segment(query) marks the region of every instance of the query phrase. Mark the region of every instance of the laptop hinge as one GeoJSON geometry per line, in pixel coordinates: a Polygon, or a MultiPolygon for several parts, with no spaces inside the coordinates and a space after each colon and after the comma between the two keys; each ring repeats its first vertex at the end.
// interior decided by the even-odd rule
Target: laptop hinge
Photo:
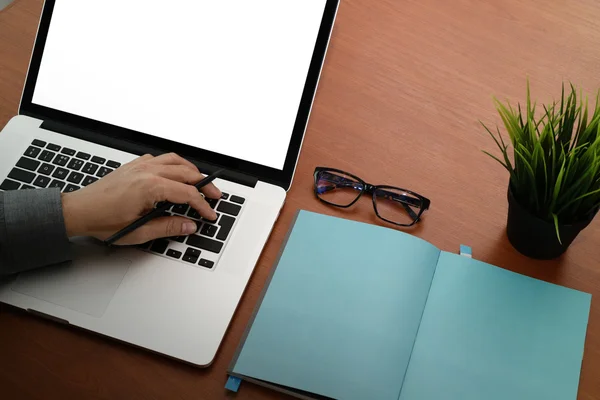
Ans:
{"type": "MultiPolygon", "coordinates": [[[[86,130],[69,125],[45,119],[39,128],[73,137],[90,142],[137,155],[150,154],[155,156],[166,153],[160,149],[149,146],[143,144],[122,139],[86,130]]],[[[235,183],[254,188],[258,182],[257,178],[227,169],[221,178],[235,183]]],[[[205,174],[209,174],[221,168],[219,166],[203,162],[187,156],[184,157],[193,163],[205,174]]]]}

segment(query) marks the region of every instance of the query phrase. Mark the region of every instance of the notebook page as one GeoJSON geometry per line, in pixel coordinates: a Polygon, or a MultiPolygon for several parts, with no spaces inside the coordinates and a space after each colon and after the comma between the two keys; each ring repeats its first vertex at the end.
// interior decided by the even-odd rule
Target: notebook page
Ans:
{"type": "Polygon", "coordinates": [[[471,400],[522,399],[527,400],[576,399],[586,331],[591,299],[591,295],[530,278],[475,260],[442,251],[399,400],[421,399],[471,400]]]}
{"type": "Polygon", "coordinates": [[[440,251],[429,243],[400,231],[301,211],[294,226],[256,317],[233,369],[233,373],[324,396],[340,399],[397,399],[402,383],[440,251]]]}

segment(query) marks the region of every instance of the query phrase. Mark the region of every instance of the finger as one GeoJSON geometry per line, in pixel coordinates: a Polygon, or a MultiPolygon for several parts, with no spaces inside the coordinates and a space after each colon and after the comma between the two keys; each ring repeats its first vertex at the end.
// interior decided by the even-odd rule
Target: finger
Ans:
{"type": "Polygon", "coordinates": [[[158,177],[153,187],[155,191],[154,201],[156,202],[167,201],[178,204],[188,204],[199,212],[201,216],[205,217],[206,219],[213,220],[216,218],[216,213],[208,204],[204,198],[197,189],[193,186],[167,179],[158,177]]]}
{"type": "Polygon", "coordinates": [[[191,168],[187,166],[181,165],[152,165],[148,171],[153,173],[161,177],[179,182],[193,185],[200,181],[204,176],[195,168],[191,168]]]}
{"type": "Polygon", "coordinates": [[[202,188],[201,191],[206,197],[214,199],[218,199],[221,198],[222,194],[221,190],[216,187],[213,183],[210,183],[202,188]]]}
{"type": "MultiPolygon", "coordinates": [[[[194,185],[203,179],[205,176],[199,172],[196,168],[192,168],[182,165],[156,165],[151,168],[150,171],[161,177],[183,183],[194,185]]],[[[212,183],[202,187],[201,191],[206,197],[217,199],[222,196],[222,192],[212,183]]]]}
{"type": "Polygon", "coordinates": [[[148,161],[154,158],[153,156],[149,154],[145,154],[145,155],[139,157],[135,159],[128,163],[127,164],[131,165],[140,163],[141,162],[148,161]]]}
{"type": "MultiPolygon", "coordinates": [[[[154,158],[148,162],[149,164],[162,165],[175,165],[186,166],[195,170],[198,171],[197,167],[193,163],[174,153],[167,153],[154,158]]],[[[208,197],[217,199],[222,196],[222,192],[212,183],[211,183],[200,190],[208,197]]],[[[201,175],[201,177],[198,181],[194,182],[186,182],[189,183],[196,183],[203,179],[205,175],[201,175]]]]}
{"type": "Polygon", "coordinates": [[[191,235],[197,231],[197,224],[193,221],[183,217],[165,217],[157,218],[151,221],[137,229],[117,242],[118,245],[132,245],[146,243],[154,239],[170,237],[183,236],[191,235]]]}

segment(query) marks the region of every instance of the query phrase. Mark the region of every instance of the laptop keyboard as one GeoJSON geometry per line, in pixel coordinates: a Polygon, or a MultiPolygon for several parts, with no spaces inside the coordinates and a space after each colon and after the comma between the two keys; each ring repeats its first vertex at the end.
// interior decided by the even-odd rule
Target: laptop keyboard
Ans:
{"type": "MultiPolygon", "coordinates": [[[[63,192],[73,192],[91,184],[114,171],[122,165],[118,162],[39,140],[34,140],[0,186],[0,191],[58,187],[63,192]]],[[[212,221],[201,218],[197,211],[185,204],[172,206],[164,215],[183,216],[196,221],[198,228],[196,233],[187,237],[183,236],[156,240],[136,247],[172,260],[176,259],[186,264],[192,264],[207,269],[213,269],[217,263],[238,218],[241,214],[245,201],[243,197],[223,192],[222,199],[206,199],[209,204],[217,213],[217,219],[212,221]]]]}
{"type": "Polygon", "coordinates": [[[122,165],[118,162],[109,160],[65,147],[35,139],[0,186],[1,190],[33,189],[37,188],[58,187],[63,192],[73,192],[96,181],[122,165]]]}
{"type": "Polygon", "coordinates": [[[194,264],[204,268],[211,269],[216,265],[233,230],[237,219],[242,211],[245,199],[239,196],[223,193],[221,199],[206,199],[208,203],[215,211],[218,217],[214,220],[202,219],[196,210],[186,205],[175,205],[165,212],[165,215],[182,216],[195,220],[198,228],[196,233],[186,237],[182,236],[156,240],[139,246],[138,247],[156,254],[159,254],[171,259],[176,259],[186,263],[194,264]]]}

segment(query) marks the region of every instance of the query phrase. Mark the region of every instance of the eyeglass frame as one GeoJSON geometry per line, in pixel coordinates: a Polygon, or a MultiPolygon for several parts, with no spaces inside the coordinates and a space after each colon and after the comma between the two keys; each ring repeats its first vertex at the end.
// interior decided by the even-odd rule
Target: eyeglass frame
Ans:
{"type": "MultiPolygon", "coordinates": [[[[316,167],[314,173],[314,193],[318,200],[326,204],[340,208],[348,208],[354,205],[365,193],[372,194],[372,201],[374,210],[377,217],[396,226],[409,227],[413,226],[419,222],[424,212],[429,209],[431,202],[429,199],[417,193],[398,187],[387,185],[373,185],[366,182],[357,176],[338,169],[325,167],[316,167]],[[421,200],[421,207],[419,212],[414,219],[412,223],[408,224],[403,224],[386,219],[379,214],[376,203],[376,194],[377,190],[382,190],[386,191],[386,189],[395,189],[411,195],[421,200]],[[318,175],[322,172],[333,172],[343,174],[352,178],[362,185],[362,188],[356,198],[349,205],[339,205],[325,200],[319,196],[318,187],[318,175]]],[[[400,202],[404,207],[414,213],[404,202],[400,202]]]]}

